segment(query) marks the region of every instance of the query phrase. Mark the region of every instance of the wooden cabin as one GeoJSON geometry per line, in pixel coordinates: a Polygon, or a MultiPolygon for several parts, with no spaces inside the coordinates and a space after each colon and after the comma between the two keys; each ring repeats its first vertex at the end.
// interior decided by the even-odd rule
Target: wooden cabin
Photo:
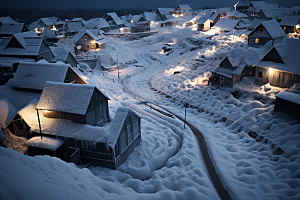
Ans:
{"type": "Polygon", "coordinates": [[[100,39],[104,39],[97,34],[99,34],[98,30],[82,30],[74,37],[75,47],[75,51],[76,55],[83,53],[81,52],[86,52],[90,50],[97,50],[104,49],[105,47],[105,43],[100,39]]]}
{"type": "Polygon", "coordinates": [[[134,15],[132,20],[131,27],[131,33],[145,32],[150,31],[150,23],[145,19],[143,15],[134,15]]]}
{"type": "Polygon", "coordinates": [[[36,108],[39,110],[43,110],[43,114],[45,117],[52,118],[68,119],[77,123],[87,124],[95,126],[102,126],[106,123],[110,121],[109,117],[108,102],[109,98],[96,87],[87,85],[79,84],[62,83],[50,82],[46,82],[43,92],[42,92],[40,100],[36,108]]]}
{"type": "Polygon", "coordinates": [[[276,98],[274,110],[276,112],[281,112],[289,116],[295,116],[299,118],[300,118],[300,94],[298,94],[290,92],[281,92],[275,96],[276,98]]]}
{"type": "Polygon", "coordinates": [[[25,26],[25,24],[23,23],[0,23],[0,38],[5,37],[10,37],[15,34],[25,32],[30,30],[25,26]]]}
{"type": "Polygon", "coordinates": [[[275,20],[269,20],[271,21],[266,21],[262,22],[255,28],[254,28],[248,36],[248,45],[254,47],[261,47],[267,43],[268,41],[272,40],[273,44],[274,45],[282,42],[283,38],[285,37],[285,33],[284,32],[277,21],[275,20]]]}
{"type": "Polygon", "coordinates": [[[44,88],[46,82],[49,81],[64,83],[87,84],[70,66],[66,64],[48,63],[43,63],[39,62],[35,63],[25,62],[19,63],[19,65],[14,77],[11,82],[11,87],[17,90],[35,92],[41,92],[44,88]]]}
{"type": "Polygon", "coordinates": [[[212,21],[208,19],[205,19],[201,18],[199,19],[195,22],[197,25],[197,31],[205,31],[210,30],[211,26],[210,26],[212,21]]]}
{"type": "Polygon", "coordinates": [[[5,37],[1,39],[0,48],[0,57],[7,57],[28,58],[32,58],[36,60],[37,61],[43,59],[48,60],[46,61],[51,62],[54,56],[53,55],[49,47],[46,43],[43,37],[40,37],[36,35],[33,31],[28,31],[30,32],[26,32],[15,34],[10,38],[6,37],[5,37]]]}
{"type": "Polygon", "coordinates": [[[181,4],[183,5],[178,5],[177,9],[175,10],[178,12],[180,12],[180,16],[192,15],[193,13],[193,11],[191,7],[187,4],[181,4]]]}
{"type": "Polygon", "coordinates": [[[296,83],[300,83],[300,69],[299,65],[300,61],[299,53],[300,49],[300,41],[296,39],[289,38],[285,38],[282,43],[276,45],[272,47],[270,51],[268,51],[262,59],[255,65],[256,69],[255,76],[255,82],[259,84],[264,84],[268,83],[273,86],[277,87],[286,88],[292,87],[296,83]]]}
{"type": "Polygon", "coordinates": [[[172,8],[158,8],[156,12],[157,16],[161,19],[165,17],[165,15],[171,15],[171,13],[175,10],[172,8]]]}
{"type": "Polygon", "coordinates": [[[125,25],[122,19],[121,20],[115,12],[112,13],[106,13],[103,17],[103,19],[105,19],[109,25],[111,30],[116,29],[118,29],[125,26],[125,25]]]}
{"type": "Polygon", "coordinates": [[[283,18],[281,22],[280,21],[280,25],[285,33],[300,33],[300,15],[293,15],[291,16],[283,16],[283,18]]]}

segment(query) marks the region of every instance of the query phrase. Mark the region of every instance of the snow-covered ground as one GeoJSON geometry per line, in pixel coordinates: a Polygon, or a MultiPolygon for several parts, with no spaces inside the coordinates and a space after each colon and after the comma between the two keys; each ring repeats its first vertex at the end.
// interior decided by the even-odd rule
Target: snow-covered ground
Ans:
{"type": "MultiPolygon", "coordinates": [[[[300,128],[299,121],[273,111],[275,95],[282,91],[292,91],[300,93],[300,86],[296,85],[290,89],[283,89],[265,85],[261,86],[254,84],[253,78],[247,77],[232,88],[216,89],[206,86],[210,71],[215,69],[222,59],[234,48],[247,48],[244,39],[230,34],[216,34],[213,30],[205,33],[194,31],[195,27],[183,28],[160,28],[158,34],[132,42],[106,37],[106,50],[122,64],[119,83],[117,79],[117,71],[104,72],[97,68],[92,69],[81,67],[82,73],[78,71],[89,83],[97,86],[112,99],[109,103],[110,113],[113,117],[119,105],[128,106],[142,116],[142,142],[118,169],[114,170],[93,166],[83,170],[72,164],[67,164],[58,159],[45,156],[27,157],[7,149],[0,148],[0,181],[0,193],[0,197],[7,199],[15,198],[32,199],[48,198],[53,199],[84,199],[91,198],[120,199],[215,199],[219,198],[209,179],[195,138],[189,129],[183,129],[183,125],[180,121],[166,117],[141,104],[123,91],[122,86],[135,95],[147,101],[159,104],[180,116],[184,116],[183,104],[188,104],[187,120],[201,131],[208,144],[210,154],[224,184],[236,199],[300,199],[300,142],[299,138],[300,128]],[[162,55],[161,50],[165,43],[170,43],[172,51],[162,55]],[[180,75],[172,72],[180,70],[180,75]]],[[[7,99],[17,108],[23,107],[23,103],[8,97],[7,99]]],[[[4,86],[1,91],[9,92],[8,87],[4,86]]],[[[94,55],[100,52],[87,52],[87,55],[94,55]]],[[[30,97],[24,96],[26,102],[30,97]]]]}

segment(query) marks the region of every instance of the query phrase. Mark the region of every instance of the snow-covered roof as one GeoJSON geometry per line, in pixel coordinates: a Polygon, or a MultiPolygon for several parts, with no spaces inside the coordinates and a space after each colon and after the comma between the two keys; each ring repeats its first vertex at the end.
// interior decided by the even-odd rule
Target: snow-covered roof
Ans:
{"type": "Polygon", "coordinates": [[[24,26],[24,23],[3,23],[1,27],[0,28],[0,34],[12,34],[21,33],[24,26]]]}
{"type": "Polygon", "coordinates": [[[74,37],[74,40],[76,44],[82,36],[86,34],[90,36],[92,38],[97,41],[98,40],[102,39],[104,37],[100,36],[98,38],[98,30],[92,29],[89,30],[87,29],[83,30],[82,30],[77,33],[74,37]]]}
{"type": "Polygon", "coordinates": [[[249,24],[248,29],[252,30],[257,27],[260,23],[266,21],[266,19],[254,18],[250,25],[249,24]]]}
{"type": "Polygon", "coordinates": [[[51,46],[50,48],[54,56],[53,61],[58,62],[58,61],[65,62],[66,62],[68,55],[71,54],[72,56],[71,52],[64,47],[55,47],[51,46]]]}
{"type": "Polygon", "coordinates": [[[123,20],[121,20],[115,12],[111,12],[113,13],[106,13],[107,16],[111,16],[114,21],[117,25],[121,25],[124,24],[123,20]]]}
{"type": "Polygon", "coordinates": [[[172,8],[158,8],[158,12],[159,11],[161,15],[169,15],[171,11],[175,10],[172,8]]]}
{"type": "Polygon", "coordinates": [[[211,28],[216,29],[218,29],[226,31],[231,31],[238,25],[239,21],[239,20],[222,19],[221,19],[211,28]]]}
{"type": "MultiPolygon", "coordinates": [[[[93,142],[97,141],[105,143],[111,135],[107,130],[107,128],[88,125],[86,124],[79,124],[69,120],[52,118],[48,118],[44,117],[42,113],[43,111],[39,110],[39,115],[42,133],[45,134],[58,136],[78,139],[79,140],[93,141],[93,142]]],[[[30,127],[31,131],[39,133],[39,127],[36,108],[38,100],[32,100],[29,104],[19,111],[18,113],[22,118],[30,127]]]]}
{"type": "Polygon", "coordinates": [[[126,118],[130,112],[131,113],[132,113],[138,117],[140,116],[137,114],[129,108],[125,107],[118,107],[117,111],[112,122],[111,121],[110,126],[108,130],[111,136],[112,137],[108,138],[107,143],[108,144],[112,147],[114,147],[117,141],[118,137],[121,132],[123,124],[125,123],[126,118]]]}
{"type": "Polygon", "coordinates": [[[203,24],[207,22],[208,21],[212,22],[210,21],[212,20],[208,19],[201,18],[196,21],[194,22],[198,24],[203,24]]]}
{"type": "Polygon", "coordinates": [[[236,15],[236,17],[243,18],[248,18],[248,16],[244,13],[238,12],[236,15]]]}
{"type": "Polygon", "coordinates": [[[11,85],[13,87],[30,89],[43,90],[43,89],[45,85],[46,81],[63,82],[64,82],[69,66],[69,65],[61,63],[42,63],[39,62],[35,63],[20,63],[16,72],[13,79],[12,78],[11,85]]]}
{"type": "Polygon", "coordinates": [[[85,27],[87,29],[93,29],[98,28],[96,23],[92,20],[90,20],[86,22],[85,27]]]}
{"type": "Polygon", "coordinates": [[[55,152],[60,146],[64,144],[64,141],[60,139],[56,138],[55,138],[44,136],[41,139],[41,136],[37,136],[33,137],[26,142],[26,146],[38,148],[45,149],[55,152]]]}
{"type": "Polygon", "coordinates": [[[225,8],[220,8],[219,11],[224,12],[230,12],[232,9],[229,7],[223,7],[225,8]]]}
{"type": "Polygon", "coordinates": [[[145,11],[143,14],[145,18],[148,22],[152,21],[156,21],[154,22],[159,21],[160,21],[160,20],[159,16],[155,13],[153,12],[149,12],[145,11]]]}
{"type": "Polygon", "coordinates": [[[300,105],[300,95],[295,93],[289,92],[282,92],[278,94],[274,97],[278,98],[288,101],[295,103],[299,105],[300,105]]]}
{"type": "Polygon", "coordinates": [[[282,19],[282,18],[286,12],[285,9],[279,8],[274,9],[272,8],[264,8],[262,9],[258,12],[263,12],[266,17],[266,18],[277,19],[282,19]]]}
{"type": "Polygon", "coordinates": [[[251,3],[255,11],[256,9],[257,11],[264,7],[268,6],[267,5],[265,1],[252,1],[251,0],[250,5],[251,3]]]}
{"type": "Polygon", "coordinates": [[[248,3],[246,3],[243,1],[238,1],[234,6],[234,7],[239,6],[248,6],[248,3]]]}
{"type": "Polygon", "coordinates": [[[97,55],[97,62],[99,62],[99,64],[103,67],[107,69],[114,67],[118,66],[117,65],[117,62],[112,58],[110,53],[103,53],[99,55],[97,55]]]}
{"type": "Polygon", "coordinates": [[[93,18],[95,19],[91,19],[97,24],[98,29],[103,28],[110,27],[106,20],[102,18],[93,18]]]}
{"type": "Polygon", "coordinates": [[[51,38],[55,38],[56,34],[56,32],[57,31],[53,30],[47,28],[44,28],[43,32],[41,36],[44,37],[51,38]]]}
{"type": "Polygon", "coordinates": [[[282,21],[281,19],[280,25],[287,26],[297,26],[295,25],[299,24],[300,20],[300,15],[293,15],[291,16],[283,16],[282,21]]]}
{"type": "Polygon", "coordinates": [[[78,31],[83,30],[85,29],[82,24],[83,23],[81,23],[77,21],[68,21],[67,24],[69,31],[70,32],[80,32],[78,31]]]}
{"type": "Polygon", "coordinates": [[[107,99],[109,99],[106,95],[102,93],[99,89],[94,86],[82,84],[61,83],[51,82],[46,82],[46,83],[40,99],[36,107],[37,109],[62,112],[85,115],[94,92],[94,90],[99,90],[99,92],[103,94],[107,99]]]}
{"type": "Polygon", "coordinates": [[[226,13],[228,14],[226,15],[231,16],[236,16],[239,12],[235,10],[232,11],[226,13]]]}
{"type": "Polygon", "coordinates": [[[3,23],[16,23],[16,21],[15,21],[9,16],[5,17],[0,17],[0,22],[3,23]]]}
{"type": "MultiPolygon", "coordinates": [[[[285,37],[286,34],[284,32],[279,24],[276,20],[271,20],[262,22],[261,23],[270,35],[272,38],[285,37]]],[[[256,29],[252,30],[255,31],[255,30],[256,29]]]]}
{"type": "Polygon", "coordinates": [[[36,35],[33,31],[28,31],[30,32],[24,32],[16,34],[9,38],[2,38],[0,46],[0,55],[13,55],[17,56],[18,55],[22,55],[37,56],[40,49],[40,47],[43,41],[43,37],[40,37],[36,35]],[[16,39],[18,42],[22,47],[9,47],[9,45],[10,41],[16,39]]]}
{"type": "Polygon", "coordinates": [[[276,44],[266,55],[273,49],[277,49],[276,50],[283,62],[284,63],[279,63],[271,61],[267,61],[264,59],[265,57],[262,58],[260,62],[256,64],[257,66],[277,69],[283,71],[299,74],[300,74],[300,67],[299,62],[300,64],[300,58],[299,54],[300,50],[300,40],[291,38],[284,38],[282,42],[283,43],[276,44]]]}
{"type": "Polygon", "coordinates": [[[18,111],[16,107],[11,104],[6,98],[0,100],[0,131],[2,127],[3,128],[6,128],[12,119],[13,119],[17,112],[18,111]]]}
{"type": "Polygon", "coordinates": [[[218,15],[219,13],[220,12],[216,12],[214,13],[213,13],[211,17],[208,18],[213,21],[214,21],[218,15]]]}
{"type": "Polygon", "coordinates": [[[52,16],[54,17],[41,18],[38,20],[44,23],[46,25],[55,25],[56,22],[61,20],[57,19],[59,18],[57,17],[52,16]]]}
{"type": "Polygon", "coordinates": [[[177,6],[181,9],[192,10],[190,6],[187,4],[184,4],[177,6]]]}

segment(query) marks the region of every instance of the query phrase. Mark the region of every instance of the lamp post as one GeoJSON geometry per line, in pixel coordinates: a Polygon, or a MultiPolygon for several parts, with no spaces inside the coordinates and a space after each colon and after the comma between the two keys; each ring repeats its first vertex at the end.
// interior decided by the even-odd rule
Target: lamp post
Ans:
{"type": "Polygon", "coordinates": [[[40,122],[39,114],[38,109],[36,109],[37,111],[37,115],[39,126],[39,127],[41,138],[42,139],[41,125],[40,122]]]}

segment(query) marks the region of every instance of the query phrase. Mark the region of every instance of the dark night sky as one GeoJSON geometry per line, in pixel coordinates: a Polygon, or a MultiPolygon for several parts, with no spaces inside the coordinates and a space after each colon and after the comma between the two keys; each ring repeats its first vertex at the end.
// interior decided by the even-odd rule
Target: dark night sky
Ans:
{"type": "MultiPolygon", "coordinates": [[[[94,9],[109,8],[119,9],[126,8],[134,8],[139,7],[149,9],[155,9],[158,7],[169,7],[173,8],[178,6],[180,4],[189,4],[193,9],[202,8],[206,6],[215,7],[215,8],[222,7],[232,7],[239,0],[226,0],[228,1],[220,0],[212,0],[208,1],[194,0],[149,0],[145,1],[139,0],[74,0],[70,1],[56,0],[8,0],[0,7],[5,8],[65,8],[96,8],[94,9]]],[[[264,0],[268,3],[277,3],[284,7],[291,7],[295,5],[300,5],[299,1],[295,0],[264,0]]],[[[248,0],[245,2],[249,2],[248,0]]]]}

